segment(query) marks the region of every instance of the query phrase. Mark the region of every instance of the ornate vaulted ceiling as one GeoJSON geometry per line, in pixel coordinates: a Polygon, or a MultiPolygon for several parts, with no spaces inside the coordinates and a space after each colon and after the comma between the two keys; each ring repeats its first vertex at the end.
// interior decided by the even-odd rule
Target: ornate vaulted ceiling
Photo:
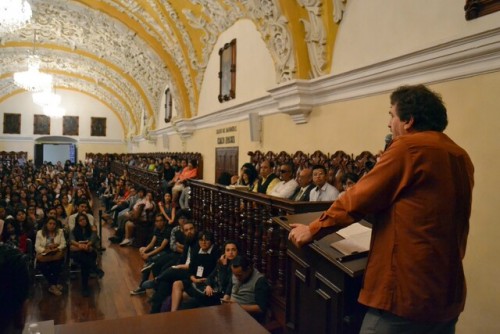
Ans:
{"type": "Polygon", "coordinates": [[[127,136],[137,134],[142,112],[150,117],[149,129],[156,129],[156,114],[161,108],[160,103],[165,88],[170,86],[178,114],[187,119],[197,115],[198,98],[208,61],[219,35],[233,25],[237,20],[245,18],[253,21],[266,44],[275,63],[277,83],[297,78],[308,79],[328,73],[337,26],[336,22],[340,21],[345,0],[88,0],[30,0],[33,12],[31,23],[26,27],[13,33],[0,35],[0,102],[22,91],[13,84],[13,72],[27,70],[26,57],[33,48],[34,30],[37,35],[36,52],[42,59],[41,71],[53,74],[56,88],[80,92],[91,96],[107,105],[119,118],[127,136]]]}

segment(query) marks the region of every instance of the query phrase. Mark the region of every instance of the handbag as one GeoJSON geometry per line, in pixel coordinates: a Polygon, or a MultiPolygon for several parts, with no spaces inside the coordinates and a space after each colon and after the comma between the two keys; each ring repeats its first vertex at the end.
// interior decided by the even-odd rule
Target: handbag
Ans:
{"type": "Polygon", "coordinates": [[[38,253],[36,256],[36,260],[39,262],[50,262],[62,260],[64,257],[64,253],[63,251],[58,249],[56,251],[48,253],[38,253]]]}

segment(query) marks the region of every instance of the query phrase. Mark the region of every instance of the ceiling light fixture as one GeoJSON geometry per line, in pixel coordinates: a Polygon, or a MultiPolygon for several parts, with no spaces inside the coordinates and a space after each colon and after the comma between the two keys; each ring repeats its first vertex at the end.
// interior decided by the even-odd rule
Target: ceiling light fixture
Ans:
{"type": "Polygon", "coordinates": [[[51,105],[43,107],[43,114],[51,118],[61,118],[65,115],[66,111],[64,108],[57,106],[51,106],[51,105]]]}
{"type": "Polygon", "coordinates": [[[55,93],[52,89],[48,89],[50,90],[45,90],[40,92],[36,92],[32,94],[32,98],[34,103],[42,107],[51,106],[57,106],[60,104],[61,100],[61,96],[56,94],[55,93]]]}
{"type": "Polygon", "coordinates": [[[26,90],[33,92],[38,92],[46,90],[50,90],[52,86],[52,76],[48,74],[40,72],[40,66],[41,62],[40,58],[35,54],[36,30],[34,34],[33,53],[28,58],[28,71],[18,72],[14,73],[14,81],[16,85],[26,90]]]}
{"type": "Polygon", "coordinates": [[[27,0],[2,0],[0,6],[0,33],[9,33],[24,27],[30,22],[32,16],[32,12],[31,7],[27,0]]]}

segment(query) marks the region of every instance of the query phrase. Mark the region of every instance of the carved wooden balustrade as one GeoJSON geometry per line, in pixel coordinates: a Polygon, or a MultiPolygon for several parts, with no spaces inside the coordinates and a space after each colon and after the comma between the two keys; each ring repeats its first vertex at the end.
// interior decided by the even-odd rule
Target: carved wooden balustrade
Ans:
{"type": "Polygon", "coordinates": [[[191,207],[194,221],[199,229],[209,230],[214,233],[216,241],[219,245],[229,239],[238,241],[241,252],[252,259],[257,269],[263,273],[271,283],[276,296],[284,297],[286,279],[285,275],[286,271],[285,265],[286,261],[286,243],[287,233],[270,219],[273,216],[284,216],[291,214],[320,211],[327,209],[332,202],[298,202],[241,190],[228,189],[223,186],[211,184],[198,180],[190,180],[191,190],[191,207]]]}

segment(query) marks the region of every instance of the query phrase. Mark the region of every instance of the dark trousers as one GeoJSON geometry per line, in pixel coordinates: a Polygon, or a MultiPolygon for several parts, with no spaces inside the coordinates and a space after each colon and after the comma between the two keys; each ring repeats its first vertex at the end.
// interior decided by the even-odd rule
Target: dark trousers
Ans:
{"type": "Polygon", "coordinates": [[[59,283],[59,279],[62,268],[63,262],[64,262],[62,259],[60,260],[48,262],[38,262],[37,266],[42,273],[43,275],[46,279],[49,285],[56,285],[59,283]]]}
{"type": "Polygon", "coordinates": [[[161,308],[162,303],[166,300],[167,297],[171,295],[172,291],[172,285],[175,281],[188,279],[190,275],[188,269],[175,269],[171,267],[161,273],[156,279],[158,283],[154,294],[151,301],[152,305],[151,312],[149,313],[159,313],[161,308]]]}
{"type": "Polygon", "coordinates": [[[369,308],[366,314],[361,327],[360,334],[421,334],[455,334],[455,326],[458,319],[454,319],[448,322],[436,323],[428,323],[418,322],[399,317],[391,313],[377,309],[369,308]]]}
{"type": "Polygon", "coordinates": [[[97,272],[96,258],[97,260],[97,252],[92,252],[78,251],[76,252],[72,252],[71,257],[80,265],[81,269],[81,276],[82,288],[88,288],[88,279],[91,272],[97,272]]]}
{"type": "Polygon", "coordinates": [[[153,267],[149,270],[142,272],[142,275],[140,285],[148,279],[151,272],[152,272],[154,277],[159,276],[163,270],[172,266],[176,264],[179,256],[175,253],[169,252],[161,252],[148,259],[147,263],[154,263],[153,267]]]}

